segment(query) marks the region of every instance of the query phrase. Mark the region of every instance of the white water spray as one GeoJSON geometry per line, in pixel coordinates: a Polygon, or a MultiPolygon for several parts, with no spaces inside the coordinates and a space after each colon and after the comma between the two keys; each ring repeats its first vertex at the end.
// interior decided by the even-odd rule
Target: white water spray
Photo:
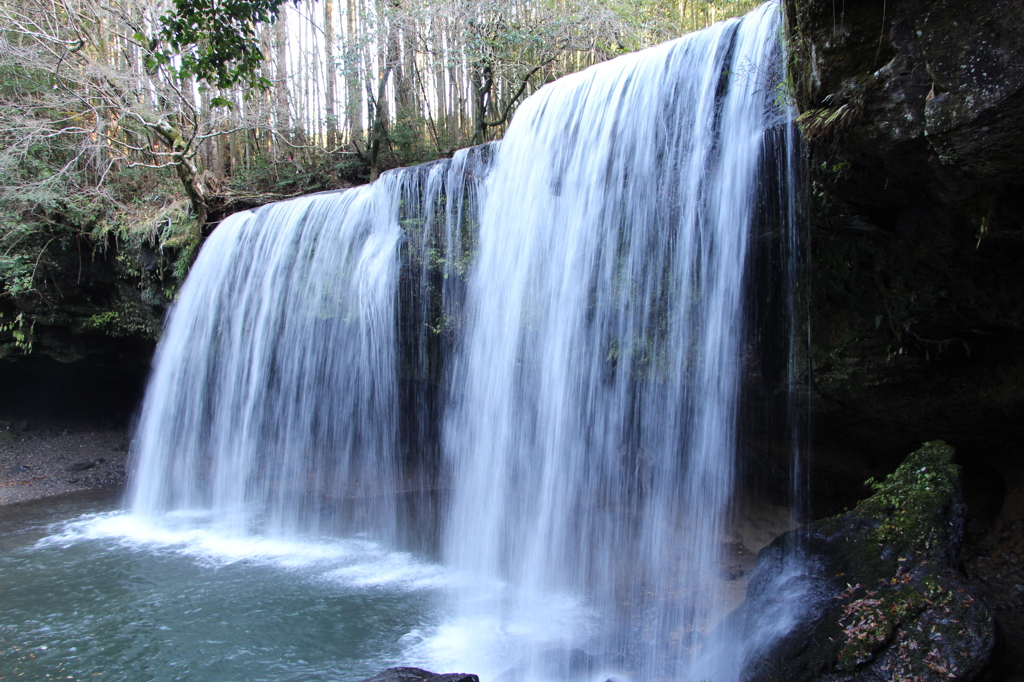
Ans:
{"type": "Polygon", "coordinates": [[[508,585],[504,590],[472,589],[458,595],[457,615],[485,656],[478,664],[489,673],[519,665],[516,676],[550,680],[603,667],[625,670],[643,679],[698,674],[686,668],[710,624],[723,614],[718,573],[733,488],[744,336],[744,287],[748,241],[758,203],[759,162],[772,119],[770,74],[777,58],[775,9],[767,6],[749,16],[567,77],[541,90],[521,107],[498,151],[486,189],[477,260],[470,282],[465,350],[456,360],[444,444],[452,471],[454,497],[445,536],[445,558],[460,570],[508,585]],[[553,600],[572,601],[592,618],[567,631],[533,627],[553,600]],[[580,659],[578,647],[603,657],[580,659]]]}
{"type": "Polygon", "coordinates": [[[779,251],[791,257],[792,179],[792,152],[786,112],[774,102],[781,69],[777,7],[770,3],[750,15],[551,83],[522,104],[498,150],[473,150],[430,166],[389,172],[371,186],[276,204],[228,218],[209,239],[180,295],[156,360],[137,434],[130,503],[133,513],[153,519],[187,510],[221,533],[289,536],[365,533],[387,544],[433,534],[432,515],[404,494],[444,488],[440,556],[458,578],[437,627],[409,645],[423,663],[475,671],[486,679],[551,680],[611,673],[636,679],[696,679],[710,673],[707,636],[726,608],[719,571],[736,488],[743,387],[760,330],[750,319],[754,233],[783,234],[779,251]]]}

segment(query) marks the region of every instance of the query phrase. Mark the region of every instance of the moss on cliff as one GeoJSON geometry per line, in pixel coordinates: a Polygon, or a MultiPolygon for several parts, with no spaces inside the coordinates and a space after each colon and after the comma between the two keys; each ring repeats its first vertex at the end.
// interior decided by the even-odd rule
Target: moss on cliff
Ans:
{"type": "Polygon", "coordinates": [[[993,619],[968,583],[956,570],[964,520],[959,467],[953,463],[954,449],[940,441],[925,443],[882,482],[870,481],[875,493],[844,514],[819,521],[780,537],[760,554],[745,608],[753,614],[768,607],[787,577],[784,566],[795,554],[807,572],[795,579],[808,584],[797,601],[803,608],[792,631],[748,660],[745,682],[808,681],[851,682],[885,679],[916,680],[973,679],[989,661],[995,640],[993,619]]]}
{"type": "Polygon", "coordinates": [[[867,482],[875,491],[872,496],[858,504],[853,512],[877,519],[879,525],[870,538],[881,546],[899,542],[905,538],[912,538],[925,552],[951,542],[945,524],[939,523],[944,506],[953,503],[959,493],[959,468],[953,463],[954,449],[942,441],[933,441],[925,444],[906,459],[895,472],[879,483],[870,478],[867,482]]]}

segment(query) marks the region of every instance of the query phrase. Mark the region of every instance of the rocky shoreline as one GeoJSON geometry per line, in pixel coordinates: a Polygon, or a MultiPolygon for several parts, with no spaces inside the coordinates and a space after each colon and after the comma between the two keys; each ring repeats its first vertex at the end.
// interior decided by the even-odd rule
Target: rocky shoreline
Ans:
{"type": "Polygon", "coordinates": [[[130,432],[122,426],[89,422],[22,418],[0,420],[0,505],[7,505],[85,490],[123,486],[126,478],[126,464],[130,432]]]}

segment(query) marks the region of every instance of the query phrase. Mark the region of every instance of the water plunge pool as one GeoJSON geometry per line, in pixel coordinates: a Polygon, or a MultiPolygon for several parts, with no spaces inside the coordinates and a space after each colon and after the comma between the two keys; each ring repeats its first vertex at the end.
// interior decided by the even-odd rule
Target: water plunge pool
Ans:
{"type": "Polygon", "coordinates": [[[261,680],[356,680],[401,662],[437,620],[446,576],[439,566],[357,539],[308,542],[257,539],[233,540],[202,530],[193,518],[176,530],[173,517],[160,525],[148,524],[119,510],[120,495],[105,492],[71,496],[0,509],[0,679],[261,680]]]}

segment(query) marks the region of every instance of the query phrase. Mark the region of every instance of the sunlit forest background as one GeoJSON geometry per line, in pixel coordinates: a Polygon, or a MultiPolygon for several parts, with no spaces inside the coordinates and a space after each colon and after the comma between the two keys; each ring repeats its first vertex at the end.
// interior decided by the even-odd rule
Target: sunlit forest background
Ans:
{"type": "Polygon", "coordinates": [[[294,2],[106,0],[1,0],[0,13],[0,279],[7,297],[46,296],[41,285],[55,249],[97,249],[115,242],[174,253],[179,280],[210,224],[232,211],[299,194],[366,182],[387,169],[448,156],[461,147],[500,138],[519,102],[547,82],[621,54],[650,46],[752,9],[756,0],[301,0],[294,2]]]}

